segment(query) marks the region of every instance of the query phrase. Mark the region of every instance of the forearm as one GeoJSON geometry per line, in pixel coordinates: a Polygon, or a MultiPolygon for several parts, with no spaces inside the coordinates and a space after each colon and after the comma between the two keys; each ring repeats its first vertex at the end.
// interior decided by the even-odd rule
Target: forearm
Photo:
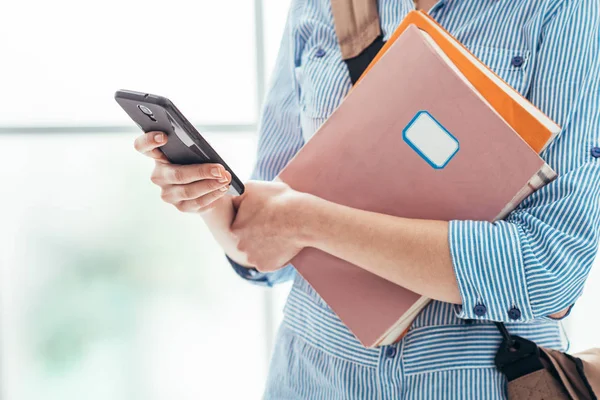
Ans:
{"type": "Polygon", "coordinates": [[[354,209],[312,197],[307,202],[307,221],[302,235],[307,246],[314,247],[347,261],[399,285],[429,298],[452,303],[461,304],[461,299],[453,268],[448,242],[448,223],[443,221],[421,220],[402,218],[354,209]]]}

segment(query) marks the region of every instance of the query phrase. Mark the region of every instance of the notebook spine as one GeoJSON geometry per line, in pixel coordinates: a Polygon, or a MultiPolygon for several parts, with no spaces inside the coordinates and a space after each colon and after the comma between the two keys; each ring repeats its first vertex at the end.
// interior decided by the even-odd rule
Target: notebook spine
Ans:
{"type": "Polygon", "coordinates": [[[555,179],[557,176],[556,172],[548,165],[545,162],[540,169],[503,209],[500,213],[494,220],[495,221],[503,219],[511,212],[522,202],[529,196],[555,179]]]}

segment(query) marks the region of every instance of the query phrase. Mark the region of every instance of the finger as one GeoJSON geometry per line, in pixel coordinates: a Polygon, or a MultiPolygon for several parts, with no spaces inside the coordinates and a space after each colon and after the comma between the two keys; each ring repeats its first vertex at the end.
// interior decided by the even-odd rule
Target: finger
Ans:
{"type": "Polygon", "coordinates": [[[156,161],[162,163],[169,163],[169,161],[166,157],[163,152],[158,149],[154,149],[150,151],[142,154],[154,159],[156,161]]]}
{"type": "Polygon", "coordinates": [[[134,148],[139,152],[144,154],[149,152],[167,143],[167,136],[162,132],[152,131],[139,136],[135,139],[134,144],[134,148]]]}
{"type": "Polygon", "coordinates": [[[225,196],[227,192],[225,191],[216,190],[196,199],[183,201],[176,204],[175,205],[178,210],[184,212],[200,212],[205,211],[210,209],[214,202],[225,196]]]}
{"type": "Polygon", "coordinates": [[[182,201],[196,199],[215,191],[227,192],[229,184],[227,183],[222,183],[214,179],[207,179],[184,185],[168,185],[164,187],[161,196],[164,201],[171,204],[176,204],[182,201]]]}
{"type": "Polygon", "coordinates": [[[230,180],[230,175],[226,173],[224,167],[219,164],[203,164],[181,165],[161,164],[156,166],[151,179],[155,183],[160,185],[169,184],[186,184],[207,179],[217,180],[221,183],[228,183],[230,180]]]}

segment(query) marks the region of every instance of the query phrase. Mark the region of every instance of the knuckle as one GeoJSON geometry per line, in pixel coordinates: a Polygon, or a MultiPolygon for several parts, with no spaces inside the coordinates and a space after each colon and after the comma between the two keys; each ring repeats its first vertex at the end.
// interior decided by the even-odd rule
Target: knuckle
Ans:
{"type": "Polygon", "coordinates": [[[204,164],[200,165],[198,170],[200,177],[204,178],[208,178],[212,177],[212,173],[211,172],[212,168],[214,168],[213,164],[204,164]]]}
{"type": "Polygon", "coordinates": [[[210,191],[214,191],[220,187],[220,183],[218,181],[214,180],[210,180],[207,182],[208,188],[210,191]]]}
{"type": "Polygon", "coordinates": [[[212,201],[208,196],[202,196],[202,197],[195,199],[195,202],[198,207],[203,208],[209,205],[212,201]]]}
{"type": "Polygon", "coordinates": [[[179,192],[180,196],[184,199],[188,199],[192,197],[192,190],[190,186],[191,185],[184,185],[180,187],[179,192]]]}
{"type": "Polygon", "coordinates": [[[171,177],[173,181],[178,183],[183,181],[184,176],[183,175],[183,171],[179,168],[175,167],[171,167],[171,177]]]}
{"type": "Polygon", "coordinates": [[[226,191],[217,190],[217,188],[220,188],[220,185],[216,185],[218,186],[211,192],[211,198],[212,196],[213,200],[216,200],[220,198],[225,195],[226,191]]]}
{"type": "Polygon", "coordinates": [[[184,212],[188,209],[187,208],[184,202],[179,202],[175,204],[174,205],[178,211],[184,212]]]}
{"type": "Polygon", "coordinates": [[[171,200],[171,195],[170,190],[167,189],[163,189],[161,192],[161,199],[166,202],[169,202],[170,198],[171,200]]]}
{"type": "Polygon", "coordinates": [[[150,178],[152,182],[157,184],[161,181],[164,174],[164,167],[162,164],[158,163],[155,162],[155,166],[153,170],[150,178]]]}
{"type": "Polygon", "coordinates": [[[196,170],[197,175],[198,173],[198,177],[204,179],[210,176],[208,172],[208,168],[207,164],[202,164],[197,166],[199,167],[196,170]]]}
{"type": "Polygon", "coordinates": [[[134,147],[137,151],[142,152],[144,152],[147,148],[149,145],[148,135],[140,135],[134,142],[134,147]]]}

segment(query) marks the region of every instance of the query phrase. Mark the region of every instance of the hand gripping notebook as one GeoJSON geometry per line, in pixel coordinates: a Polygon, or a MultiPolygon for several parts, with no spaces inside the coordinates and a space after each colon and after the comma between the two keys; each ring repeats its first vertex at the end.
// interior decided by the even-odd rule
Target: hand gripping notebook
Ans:
{"type": "MultiPolygon", "coordinates": [[[[280,179],[299,191],[310,193],[330,201],[359,209],[402,217],[441,220],[478,220],[493,221],[503,217],[530,193],[554,178],[555,174],[473,87],[428,35],[414,26],[409,26],[394,42],[388,50],[279,175],[280,179]]],[[[367,347],[389,344],[399,339],[429,300],[347,262],[313,248],[304,248],[291,262],[360,341],[367,347]]]]}

